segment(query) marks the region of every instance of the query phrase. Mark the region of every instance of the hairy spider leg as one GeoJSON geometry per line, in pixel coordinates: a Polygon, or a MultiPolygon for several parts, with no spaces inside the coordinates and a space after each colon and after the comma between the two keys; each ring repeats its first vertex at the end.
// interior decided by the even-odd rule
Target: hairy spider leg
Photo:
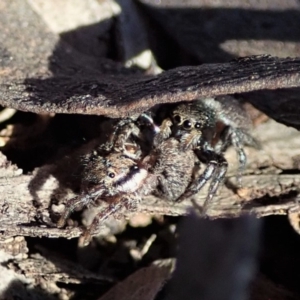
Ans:
{"type": "Polygon", "coordinates": [[[165,140],[170,137],[172,132],[171,130],[172,122],[170,118],[163,120],[163,121],[159,128],[160,128],[159,132],[154,136],[154,138],[153,142],[154,146],[158,146],[160,144],[165,140]]]}
{"type": "Polygon", "coordinates": [[[228,126],[223,130],[220,139],[222,141],[222,145],[217,150],[221,152],[221,153],[225,152],[228,147],[229,147],[231,143],[237,154],[238,159],[239,163],[237,178],[238,187],[242,187],[242,177],[245,170],[246,165],[247,161],[247,157],[244,150],[243,146],[244,144],[242,140],[242,135],[246,135],[246,134],[240,131],[239,130],[239,129],[228,126]]]}
{"type": "Polygon", "coordinates": [[[181,148],[180,146],[181,151],[186,151],[189,149],[196,149],[197,146],[201,137],[201,132],[195,129],[193,129],[187,134],[182,135],[182,139],[181,148]]]}
{"type": "MultiPolygon", "coordinates": [[[[100,146],[100,150],[101,149],[107,152],[111,151],[114,147],[116,143],[116,141],[118,137],[119,132],[124,130],[128,124],[133,123],[133,120],[129,118],[127,118],[120,120],[115,126],[114,130],[111,134],[107,142],[100,146]]],[[[130,135],[129,133],[127,137],[130,135]]]]}
{"type": "Polygon", "coordinates": [[[102,190],[96,190],[93,192],[88,194],[84,193],[67,201],[65,209],[59,220],[57,224],[58,228],[64,227],[67,220],[71,214],[75,209],[81,209],[86,206],[91,202],[103,192],[102,190]]]}
{"type": "Polygon", "coordinates": [[[67,220],[71,214],[76,208],[80,209],[87,205],[91,200],[89,195],[87,195],[83,197],[81,195],[79,196],[78,196],[69,200],[66,205],[65,209],[58,222],[57,225],[58,228],[61,228],[65,226],[67,220]]]}
{"type": "Polygon", "coordinates": [[[99,212],[94,219],[92,223],[84,232],[80,239],[80,244],[83,245],[87,245],[90,241],[93,235],[97,230],[97,229],[102,222],[112,215],[117,213],[124,208],[132,212],[136,211],[138,203],[140,202],[140,198],[135,195],[133,197],[123,196],[118,197],[117,200],[112,203],[106,208],[99,212]]]}
{"type": "Polygon", "coordinates": [[[202,209],[202,215],[205,216],[211,202],[218,189],[219,185],[223,182],[228,168],[228,164],[224,157],[220,156],[217,162],[217,164],[215,164],[215,169],[213,173],[212,180],[211,185],[210,183],[208,194],[203,204],[202,209]]]}
{"type": "Polygon", "coordinates": [[[159,126],[154,122],[153,118],[145,113],[142,113],[140,116],[140,118],[146,121],[148,126],[152,128],[152,131],[156,134],[158,134],[161,130],[159,126]]]}
{"type": "Polygon", "coordinates": [[[211,179],[211,183],[209,187],[208,193],[204,203],[202,207],[202,215],[206,215],[207,210],[213,198],[217,191],[219,186],[223,181],[227,172],[228,164],[226,160],[222,154],[215,153],[211,150],[201,151],[201,154],[197,153],[199,151],[194,151],[201,161],[205,157],[207,162],[207,166],[203,173],[197,178],[195,178],[184,194],[177,200],[179,202],[183,200],[188,197],[190,197],[199,192],[206,183],[211,179]]]}
{"type": "Polygon", "coordinates": [[[141,135],[140,130],[132,120],[124,124],[118,126],[118,130],[113,133],[114,136],[112,138],[112,143],[114,150],[121,152],[125,151],[127,150],[123,148],[129,138],[131,134],[141,139],[141,135]]]}
{"type": "Polygon", "coordinates": [[[146,114],[147,113],[142,113],[138,118],[138,120],[136,121],[134,119],[128,118],[119,122],[116,126],[114,131],[110,137],[109,148],[107,149],[126,153],[130,155],[126,150],[124,145],[127,144],[128,146],[128,140],[131,135],[139,140],[143,141],[145,138],[136,122],[142,121],[144,121],[146,125],[150,128],[152,132],[156,135],[160,132],[160,127],[156,125],[152,117],[146,114]]]}

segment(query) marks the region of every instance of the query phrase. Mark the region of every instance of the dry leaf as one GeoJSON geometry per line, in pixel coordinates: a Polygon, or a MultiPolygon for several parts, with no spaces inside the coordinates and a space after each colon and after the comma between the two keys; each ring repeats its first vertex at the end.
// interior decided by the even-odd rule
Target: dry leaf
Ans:
{"type": "Polygon", "coordinates": [[[155,261],[151,266],[140,269],[115,286],[98,300],[141,300],[139,299],[148,300],[154,300],[157,294],[163,286],[170,276],[174,268],[174,259],[165,259],[167,260],[155,261]]]}

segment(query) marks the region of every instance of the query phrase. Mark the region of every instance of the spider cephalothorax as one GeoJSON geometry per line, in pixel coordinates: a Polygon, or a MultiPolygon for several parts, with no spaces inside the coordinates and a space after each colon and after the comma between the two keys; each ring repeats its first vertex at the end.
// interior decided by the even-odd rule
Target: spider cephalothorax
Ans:
{"type": "Polygon", "coordinates": [[[132,192],[136,190],[147,175],[147,172],[140,162],[120,152],[113,152],[106,156],[100,156],[95,150],[93,153],[85,156],[83,158],[84,169],[82,175],[82,187],[89,189],[94,186],[103,188],[103,194],[107,196],[113,196],[118,193],[123,192],[123,193],[132,192]]]}
{"type": "Polygon", "coordinates": [[[195,148],[204,143],[211,140],[215,132],[215,117],[216,119],[215,112],[211,109],[206,107],[204,103],[200,101],[192,101],[194,102],[180,104],[171,111],[170,116],[171,123],[169,123],[169,118],[166,118],[162,123],[161,127],[161,131],[155,137],[155,143],[158,144],[162,138],[166,138],[168,133],[172,135],[181,141],[181,147],[184,149],[195,148]],[[171,126],[171,131],[167,130],[168,122],[171,126]]]}

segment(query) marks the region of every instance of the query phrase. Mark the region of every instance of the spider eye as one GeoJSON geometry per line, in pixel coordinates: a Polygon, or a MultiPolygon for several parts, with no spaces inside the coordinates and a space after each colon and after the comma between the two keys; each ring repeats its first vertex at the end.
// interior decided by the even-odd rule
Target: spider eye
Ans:
{"type": "Polygon", "coordinates": [[[173,119],[174,119],[174,122],[178,124],[181,123],[181,117],[179,115],[175,115],[173,119]]]}
{"type": "Polygon", "coordinates": [[[195,125],[196,130],[197,129],[200,129],[201,127],[201,125],[198,121],[195,125]]]}
{"type": "Polygon", "coordinates": [[[115,173],[111,172],[107,175],[111,178],[114,178],[115,177],[115,173]]]}
{"type": "Polygon", "coordinates": [[[192,124],[189,120],[185,120],[187,121],[184,121],[183,126],[185,129],[190,129],[192,126],[192,124]]]}
{"type": "Polygon", "coordinates": [[[135,171],[139,169],[140,168],[136,165],[133,165],[130,169],[131,171],[135,171]]]}

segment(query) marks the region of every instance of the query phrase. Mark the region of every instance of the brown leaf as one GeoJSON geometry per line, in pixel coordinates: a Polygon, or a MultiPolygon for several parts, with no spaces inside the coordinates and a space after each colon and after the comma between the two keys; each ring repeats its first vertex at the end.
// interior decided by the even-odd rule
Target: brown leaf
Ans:
{"type": "Polygon", "coordinates": [[[151,266],[143,268],[137,271],[115,286],[98,300],[140,300],[140,299],[147,300],[154,300],[156,295],[160,290],[163,286],[169,277],[174,268],[175,261],[171,259],[162,260],[154,262],[151,266]]]}

